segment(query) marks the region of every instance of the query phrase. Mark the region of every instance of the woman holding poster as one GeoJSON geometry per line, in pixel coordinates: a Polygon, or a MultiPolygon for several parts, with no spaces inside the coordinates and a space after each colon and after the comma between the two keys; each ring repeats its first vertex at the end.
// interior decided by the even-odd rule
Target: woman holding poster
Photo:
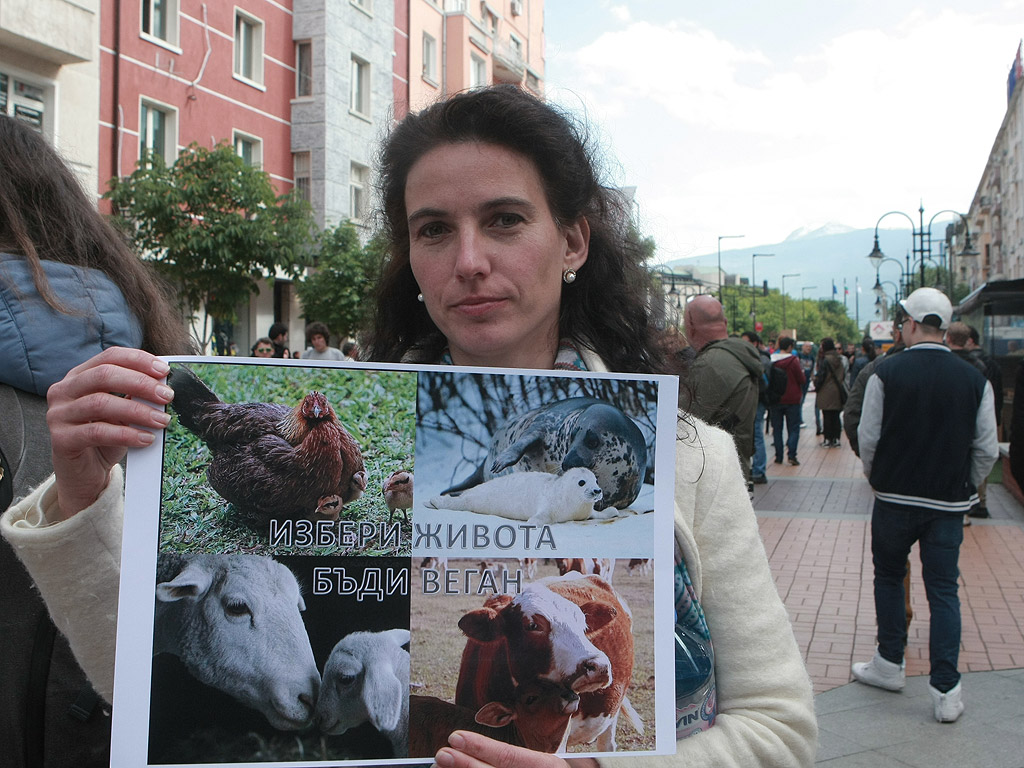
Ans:
{"type": "MultiPolygon", "coordinates": [[[[582,131],[564,115],[518,88],[501,86],[462,93],[401,121],[381,153],[380,181],[390,253],[379,289],[373,328],[368,336],[370,359],[529,369],[655,372],[662,366],[647,310],[649,283],[641,252],[630,233],[627,202],[599,182],[582,131]]],[[[817,741],[812,692],[786,613],[774,584],[730,437],[684,414],[678,422],[676,446],[675,530],[678,620],[688,639],[713,649],[713,674],[699,688],[707,715],[695,729],[680,723],[676,756],[644,759],[644,765],[811,765],[817,741]]],[[[139,350],[110,349],[74,370],[49,393],[57,480],[23,501],[4,518],[4,533],[23,547],[40,547],[65,524],[116,526],[120,513],[120,478],[117,462],[127,449],[147,445],[164,421],[140,399],[164,405],[171,397],[160,381],[168,366],[139,350]],[[12,520],[56,521],[72,517],[72,521],[26,532],[12,528],[12,520]]],[[[478,768],[485,765],[562,766],[563,758],[510,746],[468,731],[455,731],[434,759],[444,768],[478,768]]],[[[55,614],[70,606],[60,592],[82,576],[75,572],[59,586],[33,570],[55,614]]],[[[82,658],[83,665],[103,691],[110,691],[110,655],[98,663],[82,658]]],[[[49,554],[35,558],[34,569],[72,571],[67,559],[49,554]]],[[[114,627],[97,627],[99,617],[79,634],[96,644],[104,631],[109,644],[114,627]]],[[[624,758],[585,758],[572,764],[628,765],[624,758]]],[[[112,610],[117,573],[102,577],[112,610]]]]}

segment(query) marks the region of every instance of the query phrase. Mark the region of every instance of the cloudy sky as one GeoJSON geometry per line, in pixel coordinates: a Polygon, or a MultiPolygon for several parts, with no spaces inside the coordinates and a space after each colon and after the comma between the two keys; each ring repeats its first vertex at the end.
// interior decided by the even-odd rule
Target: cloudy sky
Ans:
{"type": "MultiPolygon", "coordinates": [[[[872,227],[883,213],[895,209],[914,214],[923,200],[926,222],[933,212],[950,207],[967,212],[1006,109],[1006,77],[1024,31],[1024,0],[913,1],[909,0],[776,0],[769,4],[722,0],[713,3],[672,0],[546,0],[546,79],[549,98],[588,118],[605,153],[613,183],[636,186],[643,227],[658,240],[661,262],[716,251],[718,235],[743,234],[743,240],[723,240],[723,248],[780,242],[796,229],[834,222],[854,228],[872,227]]],[[[887,217],[884,227],[901,227],[902,217],[887,217]]]]}

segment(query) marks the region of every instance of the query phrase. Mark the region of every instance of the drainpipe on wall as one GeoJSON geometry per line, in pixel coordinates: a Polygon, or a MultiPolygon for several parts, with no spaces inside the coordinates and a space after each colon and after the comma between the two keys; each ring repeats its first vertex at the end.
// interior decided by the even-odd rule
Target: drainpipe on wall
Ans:
{"type": "Polygon", "coordinates": [[[121,135],[123,124],[121,117],[119,85],[121,26],[121,0],[114,0],[114,11],[113,20],[114,26],[112,88],[113,113],[111,120],[113,131],[111,142],[111,159],[110,178],[120,178],[121,162],[121,135]]]}
{"type": "MultiPolygon", "coordinates": [[[[442,4],[442,66],[441,79],[442,97],[446,99],[448,95],[447,80],[447,12],[446,7],[442,4]]],[[[413,68],[410,62],[410,70],[413,68]]]]}

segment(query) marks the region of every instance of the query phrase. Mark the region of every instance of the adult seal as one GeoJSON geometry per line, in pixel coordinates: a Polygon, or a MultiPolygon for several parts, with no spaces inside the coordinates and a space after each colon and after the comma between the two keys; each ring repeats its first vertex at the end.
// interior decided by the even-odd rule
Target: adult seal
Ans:
{"type": "Polygon", "coordinates": [[[594,505],[598,511],[608,507],[627,508],[639,495],[647,468],[647,449],[644,437],[638,426],[618,408],[596,398],[576,397],[549,404],[511,418],[493,434],[486,458],[474,474],[459,484],[442,492],[447,494],[467,489],[498,476],[520,471],[546,472],[557,475],[576,467],[584,467],[593,471],[604,497],[594,505]]]}

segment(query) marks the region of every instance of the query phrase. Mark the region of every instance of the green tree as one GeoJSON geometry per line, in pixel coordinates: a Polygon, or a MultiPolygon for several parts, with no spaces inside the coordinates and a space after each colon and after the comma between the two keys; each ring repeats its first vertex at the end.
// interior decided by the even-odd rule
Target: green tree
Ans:
{"type": "Polygon", "coordinates": [[[258,291],[260,281],[281,272],[296,278],[309,261],[314,225],[308,203],[293,194],[277,196],[268,174],[245,163],[229,144],[222,142],[210,150],[195,143],[188,146],[170,167],[157,155],[150,155],[128,178],[111,180],[105,198],[109,199],[132,241],[179,290],[181,309],[193,319],[193,334],[202,344],[207,341],[207,317],[233,321],[237,307],[258,291]],[[202,333],[197,332],[194,312],[205,309],[202,333]]]}
{"type": "Polygon", "coordinates": [[[370,304],[370,297],[378,278],[384,244],[382,239],[376,238],[363,247],[354,226],[347,221],[325,231],[321,237],[316,265],[296,287],[307,322],[318,321],[325,323],[334,333],[342,337],[353,335],[361,325],[370,304]]]}
{"type": "Polygon", "coordinates": [[[840,338],[844,341],[858,341],[862,338],[853,319],[848,316],[842,301],[800,300],[785,296],[785,323],[783,323],[783,297],[778,289],[770,289],[766,296],[760,286],[755,289],[745,285],[723,285],[722,301],[730,332],[738,334],[755,329],[755,321],[763,324],[759,334],[766,342],[775,339],[785,330],[796,329],[798,340],[817,341],[826,336],[840,338]],[[750,315],[756,305],[756,320],[750,315]]]}

